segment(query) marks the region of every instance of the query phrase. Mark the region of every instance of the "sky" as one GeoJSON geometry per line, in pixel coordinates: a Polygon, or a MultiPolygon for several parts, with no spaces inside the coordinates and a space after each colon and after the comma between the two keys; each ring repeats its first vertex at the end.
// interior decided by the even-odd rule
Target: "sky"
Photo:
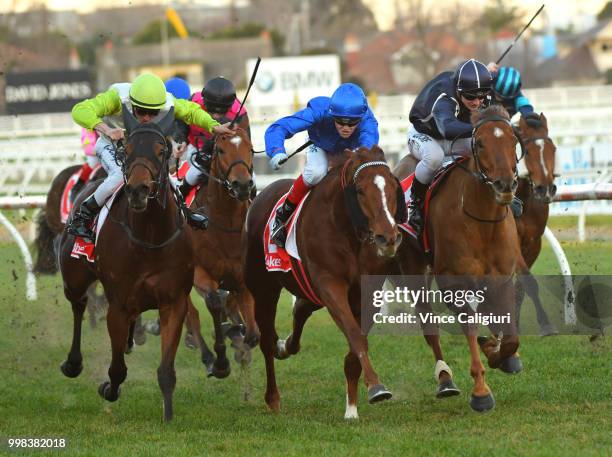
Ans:
{"type": "MultiPolygon", "coordinates": [[[[605,5],[607,0],[549,0],[544,2],[547,6],[544,11],[546,11],[553,27],[566,27],[572,22],[581,30],[594,24],[593,18],[597,13],[605,5]]],[[[0,11],[16,10],[20,11],[35,4],[45,3],[49,9],[58,10],[75,10],[81,12],[89,12],[98,7],[123,6],[131,4],[156,3],[171,4],[174,2],[168,0],[91,0],[87,2],[80,0],[0,0],[0,11]]],[[[408,1],[410,0],[363,0],[373,11],[379,27],[384,30],[389,28],[393,23],[396,2],[408,1]]],[[[526,11],[536,11],[544,0],[504,0],[517,6],[526,11]]],[[[229,4],[230,0],[174,0],[175,3],[199,4],[217,7],[229,4]]],[[[459,0],[424,0],[429,4],[438,8],[446,3],[455,3],[459,0]]],[[[490,0],[470,0],[471,5],[484,5],[490,0]]],[[[246,2],[248,0],[237,0],[238,4],[246,2]]]]}

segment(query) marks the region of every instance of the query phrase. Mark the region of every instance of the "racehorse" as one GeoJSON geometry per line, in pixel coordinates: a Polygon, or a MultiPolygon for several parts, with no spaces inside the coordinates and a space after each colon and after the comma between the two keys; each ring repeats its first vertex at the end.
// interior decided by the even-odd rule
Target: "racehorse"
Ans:
{"type": "MultiPolygon", "coordinates": [[[[491,410],[496,403],[485,381],[485,371],[479,355],[480,344],[491,368],[497,368],[516,353],[519,343],[515,325],[515,310],[510,279],[522,260],[516,225],[508,207],[512,200],[517,186],[515,148],[518,140],[513,131],[507,112],[498,105],[473,114],[474,136],[471,158],[449,171],[444,183],[430,202],[426,233],[431,245],[432,272],[441,290],[459,290],[453,276],[463,276],[459,285],[465,289],[465,276],[469,276],[467,286],[472,286],[486,277],[495,287],[489,287],[484,305],[490,305],[494,302],[496,314],[510,316],[509,324],[489,326],[500,339],[477,339],[477,327],[467,323],[462,324],[462,329],[467,338],[471,356],[470,372],[474,380],[470,406],[477,411],[491,410]]],[[[406,271],[416,275],[414,250],[400,250],[399,256],[406,271]]],[[[443,361],[438,335],[434,332],[426,337],[437,359],[443,361]]],[[[445,365],[436,366],[436,374],[441,387],[448,382],[452,374],[445,365]]],[[[409,167],[405,161],[397,170],[401,180],[409,167]]],[[[426,262],[420,262],[423,270],[426,262]]]]}
{"type": "MultiPolygon", "coordinates": [[[[215,342],[214,347],[217,357],[212,364],[213,358],[201,335],[198,310],[190,304],[188,309],[187,326],[194,336],[194,341],[200,350],[209,374],[222,379],[230,374],[230,365],[226,355],[225,334],[222,324],[227,308],[229,316],[237,324],[241,323],[240,313],[246,324],[246,334],[243,341],[249,347],[255,346],[260,338],[255,321],[253,306],[253,299],[244,282],[241,260],[240,240],[252,190],[254,186],[253,175],[253,155],[252,144],[246,130],[238,128],[234,136],[217,136],[214,145],[208,184],[199,188],[193,206],[199,207],[197,211],[205,213],[209,220],[209,226],[206,231],[194,233],[195,274],[194,285],[197,291],[204,299],[213,319],[215,332],[215,342]],[[219,293],[219,288],[230,291],[225,307],[219,293]]],[[[237,336],[232,340],[243,340],[237,331],[237,336]]]]}
{"type": "MultiPolygon", "coordinates": [[[[308,286],[300,285],[291,273],[268,272],[264,260],[263,234],[273,207],[291,186],[292,180],[280,180],[268,186],[257,196],[248,212],[243,237],[243,258],[245,281],[255,300],[255,317],[261,333],[260,347],[265,359],[267,379],[265,401],[272,411],[280,411],[280,397],[275,379],[274,357],[282,358],[284,349],[275,329],[275,314],[281,290],[284,286],[297,297],[308,299],[301,287],[307,287],[311,296],[319,301],[317,305],[326,307],[334,320],[349,342],[349,351],[344,358],[344,370],[347,382],[346,418],[356,418],[358,382],[363,370],[370,403],[390,399],[392,395],[380,381],[369,360],[366,334],[360,327],[361,313],[361,275],[386,272],[402,239],[396,223],[405,220],[407,216],[400,185],[389,169],[382,150],[375,145],[371,150],[363,147],[355,151],[344,150],[344,163],[332,168],[306,199],[296,228],[297,246],[300,254],[302,275],[300,283],[309,282],[308,286]]],[[[294,329],[309,317],[308,308],[301,316],[297,310],[294,314],[294,329]]]]}
{"type": "Polygon", "coordinates": [[[62,365],[62,372],[69,377],[77,377],[82,369],[82,357],[80,347],[82,317],[86,302],[86,290],[97,278],[102,282],[109,304],[107,324],[112,350],[112,360],[108,371],[110,379],[99,386],[98,393],[107,401],[116,401],[120,393],[120,386],[127,374],[124,356],[130,330],[138,316],[147,309],[158,308],[161,322],[162,359],[157,372],[159,385],[163,394],[164,420],[169,421],[173,417],[172,396],[176,381],[174,361],[187,308],[187,299],[193,283],[192,233],[176,200],[176,195],[169,183],[167,161],[171,150],[170,139],[165,134],[172,125],[172,110],[158,125],[150,123],[139,124],[124,111],[129,136],[122,165],[125,186],[116,196],[107,218],[97,237],[95,263],[91,264],[85,260],[70,257],[75,238],[64,230],[61,240],[59,256],[65,294],[72,305],[74,324],[72,345],[66,361],[62,365]]]}
{"type": "Polygon", "coordinates": [[[549,204],[556,193],[555,176],[555,154],[556,148],[552,140],[548,135],[547,119],[542,112],[539,117],[539,122],[527,121],[521,116],[518,126],[517,132],[522,141],[525,154],[523,159],[528,174],[519,178],[517,195],[523,203],[523,215],[515,220],[520,238],[522,256],[525,260],[526,268],[522,273],[521,281],[516,281],[517,321],[520,314],[520,308],[526,291],[534,303],[541,334],[544,336],[556,334],[557,330],[550,322],[539,298],[538,284],[528,271],[535,262],[541,250],[542,238],[547,223],[549,212],[549,204]]]}

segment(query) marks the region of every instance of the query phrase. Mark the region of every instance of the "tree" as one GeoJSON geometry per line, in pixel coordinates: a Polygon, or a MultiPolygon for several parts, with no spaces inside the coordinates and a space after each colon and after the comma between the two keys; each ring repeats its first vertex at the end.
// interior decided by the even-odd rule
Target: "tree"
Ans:
{"type": "MultiPolygon", "coordinates": [[[[156,20],[149,23],[139,32],[133,37],[132,43],[137,45],[142,44],[161,43],[161,20],[156,20]]],[[[175,29],[169,21],[166,21],[166,24],[168,32],[168,38],[174,38],[179,36],[175,29]]]]}
{"type": "Polygon", "coordinates": [[[521,24],[521,20],[523,15],[519,8],[513,5],[509,5],[507,1],[501,0],[490,0],[488,4],[485,8],[481,16],[480,21],[481,25],[487,29],[493,36],[503,29],[508,29],[514,31],[519,31],[521,24]]]}

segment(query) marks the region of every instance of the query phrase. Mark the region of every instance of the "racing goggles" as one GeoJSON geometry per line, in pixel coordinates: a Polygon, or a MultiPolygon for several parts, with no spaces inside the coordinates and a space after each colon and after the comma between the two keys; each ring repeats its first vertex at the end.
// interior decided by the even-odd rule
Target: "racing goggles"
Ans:
{"type": "Polygon", "coordinates": [[[477,99],[482,100],[486,99],[489,96],[490,92],[488,91],[476,91],[474,92],[461,92],[461,96],[467,100],[472,101],[477,99]]]}
{"type": "Polygon", "coordinates": [[[149,116],[154,117],[158,115],[160,111],[160,109],[153,109],[145,108],[137,106],[133,106],[133,114],[136,116],[149,116]]]}
{"type": "Polygon", "coordinates": [[[359,118],[336,117],[335,117],[333,117],[335,123],[341,126],[344,126],[353,127],[360,123],[361,119],[359,118]]]}

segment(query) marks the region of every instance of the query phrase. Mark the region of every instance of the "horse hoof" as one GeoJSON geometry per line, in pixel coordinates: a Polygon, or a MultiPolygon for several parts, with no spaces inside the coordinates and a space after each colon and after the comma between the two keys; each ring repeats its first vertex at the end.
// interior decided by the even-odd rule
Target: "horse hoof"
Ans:
{"type": "Polygon", "coordinates": [[[228,339],[233,340],[237,338],[243,338],[246,333],[246,326],[242,324],[235,324],[233,325],[227,325],[223,330],[225,335],[228,339]]]}
{"type": "Polygon", "coordinates": [[[108,380],[99,385],[98,391],[99,395],[106,400],[110,402],[114,402],[115,401],[119,398],[120,392],[120,387],[118,388],[117,393],[117,394],[113,396],[111,390],[111,384],[108,380]]]}
{"type": "Polygon", "coordinates": [[[436,394],[436,398],[445,398],[459,395],[460,391],[454,383],[452,379],[447,379],[447,380],[440,382],[438,386],[436,394]]]}
{"type": "Polygon", "coordinates": [[[560,333],[559,332],[556,327],[552,324],[547,324],[540,327],[540,334],[542,337],[558,335],[560,333]]]}
{"type": "Polygon", "coordinates": [[[131,340],[126,346],[124,353],[127,354],[128,354],[132,353],[134,345],[134,340],[131,340]]]}
{"type": "Polygon", "coordinates": [[[82,362],[81,364],[75,365],[70,362],[67,360],[62,363],[61,368],[62,373],[67,377],[71,378],[75,378],[79,376],[83,368],[82,362]]]}
{"type": "Polygon", "coordinates": [[[217,365],[213,364],[212,368],[213,369],[208,372],[208,377],[214,377],[218,379],[223,379],[229,376],[230,372],[231,372],[231,368],[228,361],[227,366],[223,367],[218,367],[217,365]]]}
{"type": "Polygon", "coordinates": [[[513,355],[500,362],[499,369],[505,373],[510,374],[517,374],[523,370],[523,365],[521,359],[517,355],[513,355]]]}
{"type": "Polygon", "coordinates": [[[144,330],[134,331],[134,341],[136,345],[141,346],[145,344],[146,342],[147,336],[145,331],[144,330]]]}
{"type": "Polygon", "coordinates": [[[255,348],[259,343],[260,338],[258,333],[254,333],[250,334],[247,331],[247,333],[244,337],[244,342],[251,348],[255,348]]]}
{"type": "Polygon", "coordinates": [[[188,331],[185,335],[184,339],[184,343],[187,348],[192,349],[196,349],[197,347],[194,337],[192,333],[188,331]]]}
{"type": "Polygon", "coordinates": [[[385,386],[381,384],[373,386],[368,389],[368,400],[370,404],[372,404],[386,400],[392,399],[392,393],[388,390],[387,390],[385,386]]]}
{"type": "Polygon", "coordinates": [[[286,345],[286,340],[283,340],[279,339],[278,341],[277,339],[276,350],[274,356],[276,359],[280,360],[284,360],[290,357],[290,355],[287,350],[286,345]]]}
{"type": "Polygon", "coordinates": [[[484,396],[476,396],[472,394],[470,402],[470,405],[473,410],[477,412],[486,412],[493,409],[495,406],[495,400],[491,392],[484,396]]]}
{"type": "Polygon", "coordinates": [[[489,338],[484,336],[478,336],[477,339],[477,341],[480,347],[484,346],[489,340],[489,338]]]}
{"type": "Polygon", "coordinates": [[[145,325],[145,331],[155,336],[159,336],[160,334],[160,324],[158,320],[153,320],[155,321],[148,321],[145,325]]]}

